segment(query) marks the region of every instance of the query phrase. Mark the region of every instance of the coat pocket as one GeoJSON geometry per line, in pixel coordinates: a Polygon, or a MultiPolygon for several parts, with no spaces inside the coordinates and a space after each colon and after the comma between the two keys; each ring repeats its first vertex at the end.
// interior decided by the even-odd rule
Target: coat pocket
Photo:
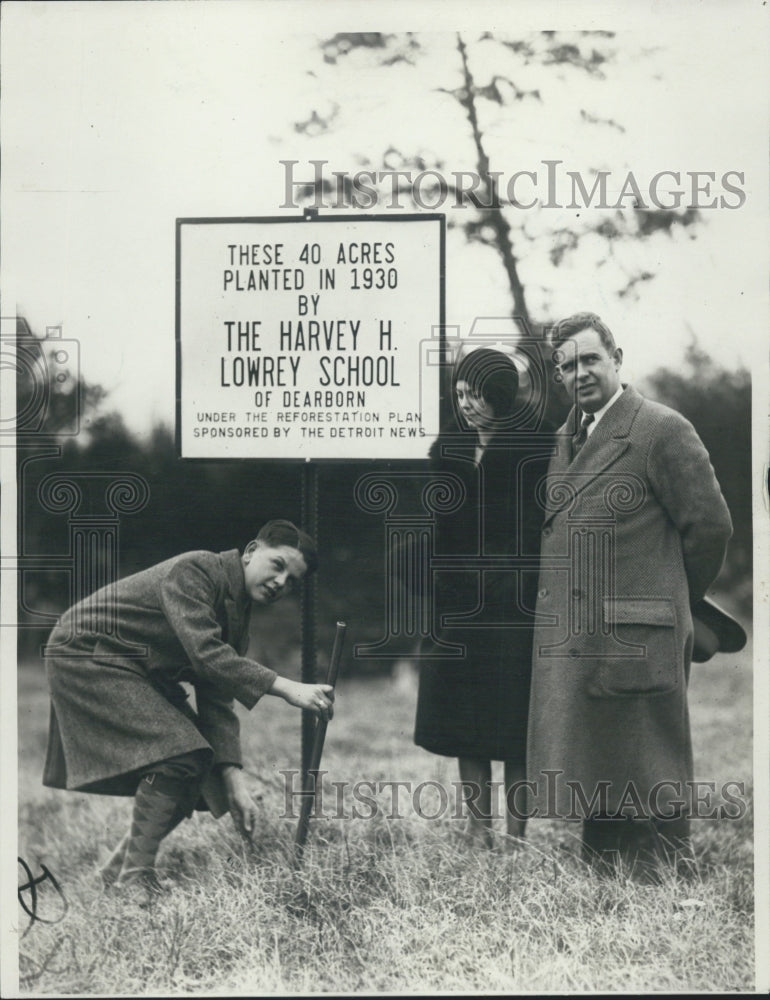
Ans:
{"type": "Polygon", "coordinates": [[[594,676],[596,689],[590,692],[595,696],[633,696],[669,693],[678,687],[680,675],[680,652],[677,645],[676,611],[673,602],[667,599],[647,598],[607,598],[602,601],[605,631],[605,656],[599,656],[594,676]]]}

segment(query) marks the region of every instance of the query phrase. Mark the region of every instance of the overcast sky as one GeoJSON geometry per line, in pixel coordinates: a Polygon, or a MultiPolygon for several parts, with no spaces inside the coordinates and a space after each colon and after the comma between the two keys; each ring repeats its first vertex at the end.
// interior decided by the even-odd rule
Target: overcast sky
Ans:
{"type": "MultiPolygon", "coordinates": [[[[38,334],[53,324],[80,341],[82,373],[110,390],[109,401],[138,432],[174,417],[174,245],[176,217],[299,214],[279,207],[285,198],[282,159],[328,158],[335,169],[356,171],[363,157],[376,158],[388,144],[441,155],[447,171],[474,166],[467,131],[457,105],[436,89],[458,82],[454,29],[463,28],[470,43],[484,29],[519,34],[545,27],[613,29],[618,56],[603,80],[568,70],[522,70],[516,84],[538,86],[543,102],[518,102],[515,115],[488,104],[483,122],[495,170],[537,170],[543,159],[562,159],[566,169],[632,170],[643,183],[660,170],[744,173],[742,208],[707,210],[695,240],[690,229],[623,248],[601,269],[589,248],[555,270],[547,258],[548,243],[518,244],[533,316],[545,320],[588,307],[604,315],[626,349],[627,375],[637,378],[662,364],[677,365],[692,331],[721,364],[767,365],[767,18],[758,3],[634,4],[634,13],[605,4],[478,4],[472,13],[455,4],[202,3],[4,3],[2,28],[2,245],[3,315],[13,301],[38,334]],[[427,52],[415,68],[328,67],[320,58],[316,40],[334,30],[419,30],[427,52]],[[339,107],[332,132],[313,139],[294,131],[294,122],[339,107]],[[622,270],[639,266],[656,274],[633,298],[614,295],[622,270]],[[580,116],[581,107],[623,126],[587,126],[580,116]]],[[[502,268],[493,253],[466,245],[457,231],[448,240],[447,321],[467,332],[475,316],[505,316],[512,309],[502,268]]],[[[573,224],[574,213],[530,210],[525,221],[531,236],[548,226],[573,224]]],[[[494,47],[470,46],[471,65],[480,77],[496,69],[494,47]]]]}

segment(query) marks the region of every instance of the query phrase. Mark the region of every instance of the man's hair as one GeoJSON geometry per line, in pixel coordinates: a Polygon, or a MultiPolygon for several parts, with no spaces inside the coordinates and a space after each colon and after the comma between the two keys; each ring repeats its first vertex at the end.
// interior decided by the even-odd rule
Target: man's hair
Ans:
{"type": "Polygon", "coordinates": [[[316,546],[314,540],[306,533],[295,526],[292,521],[281,519],[275,519],[264,524],[256,536],[256,541],[266,546],[274,547],[287,546],[298,550],[306,563],[308,575],[317,569],[318,561],[316,546]]]}
{"type": "Polygon", "coordinates": [[[453,376],[453,389],[459,380],[466,382],[473,394],[482,398],[490,405],[496,418],[506,418],[514,412],[519,380],[518,371],[515,364],[509,356],[499,351],[486,348],[478,348],[465,355],[456,366],[453,376]]]}
{"type": "Polygon", "coordinates": [[[589,312],[579,312],[558,322],[550,331],[549,338],[552,347],[556,349],[566,340],[585,329],[593,329],[599,334],[601,341],[608,353],[612,353],[617,349],[613,334],[610,330],[596,314],[589,312]]]}

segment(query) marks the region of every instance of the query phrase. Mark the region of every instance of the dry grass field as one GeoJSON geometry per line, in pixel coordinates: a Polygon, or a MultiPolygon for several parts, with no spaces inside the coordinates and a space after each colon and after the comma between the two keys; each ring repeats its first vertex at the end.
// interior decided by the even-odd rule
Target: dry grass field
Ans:
{"type": "MultiPolygon", "coordinates": [[[[44,864],[58,879],[67,909],[48,881],[39,886],[38,915],[54,923],[30,922],[19,907],[21,988],[30,995],[244,994],[332,992],[750,991],[754,984],[752,808],[740,818],[693,822],[700,871],[695,881],[644,886],[622,879],[599,880],[579,861],[579,824],[535,820],[529,824],[526,847],[509,851],[498,819],[495,847],[485,851],[468,842],[451,805],[455,763],[414,748],[411,739],[415,694],[414,679],[345,681],[338,688],[337,713],[327,733],[323,767],[327,772],[321,816],[315,818],[301,867],[291,865],[291,847],[296,821],[288,815],[283,771],[298,767],[298,713],[276,699],[265,698],[243,722],[245,756],[262,820],[254,845],[244,844],[226,816],[218,822],[202,813],[173,832],[161,849],[160,868],[176,887],[143,910],[101,891],[95,870],[121,836],[130,816],[130,801],[46,790],[40,784],[49,706],[40,667],[22,669],[19,687],[20,773],[19,852],[36,874],[44,864]],[[358,804],[359,819],[346,782],[443,782],[450,807],[434,820],[418,814],[409,790],[374,785],[375,807],[358,804]]],[[[745,782],[745,800],[751,797],[751,660],[748,652],[692,668],[691,697],[697,777],[721,786],[728,781],[745,782]]],[[[429,817],[440,810],[441,796],[435,784],[426,786],[416,802],[429,817]]]]}

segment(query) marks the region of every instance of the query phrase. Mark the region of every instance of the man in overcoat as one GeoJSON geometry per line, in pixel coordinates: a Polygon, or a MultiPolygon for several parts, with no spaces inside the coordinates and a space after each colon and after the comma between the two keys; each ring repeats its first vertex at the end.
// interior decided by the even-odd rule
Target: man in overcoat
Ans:
{"type": "Polygon", "coordinates": [[[658,860],[689,855],[688,791],[693,775],[687,688],[693,640],[692,605],[703,597],[718,574],[733,527],[706,450],[690,423],[674,410],[648,400],[620,381],[622,354],[607,326],[593,313],[580,313],[559,323],[550,334],[557,374],[575,404],[560,432],[542,495],[544,508],[528,742],[528,775],[538,815],[583,820],[583,856],[602,865],[622,861],[650,874],[658,860]]]}
{"type": "Polygon", "coordinates": [[[317,568],[314,541],[287,520],[268,521],[241,556],[236,548],[219,554],[202,550],[184,553],[99,590],[67,611],[54,629],[45,652],[51,700],[49,739],[43,782],[50,787],[135,797],[131,827],[102,872],[105,883],[151,890],[156,887],[155,860],[160,841],[196,807],[209,807],[217,817],[228,808],[242,832],[253,834],[257,811],[242,777],[239,726],[234,699],[250,710],[264,694],[276,695],[325,719],[331,718],[333,691],[328,685],[297,683],[247,657],[250,612],[285,597],[306,574],[317,568]],[[192,710],[181,682],[191,683],[197,707],[192,710]]]}

